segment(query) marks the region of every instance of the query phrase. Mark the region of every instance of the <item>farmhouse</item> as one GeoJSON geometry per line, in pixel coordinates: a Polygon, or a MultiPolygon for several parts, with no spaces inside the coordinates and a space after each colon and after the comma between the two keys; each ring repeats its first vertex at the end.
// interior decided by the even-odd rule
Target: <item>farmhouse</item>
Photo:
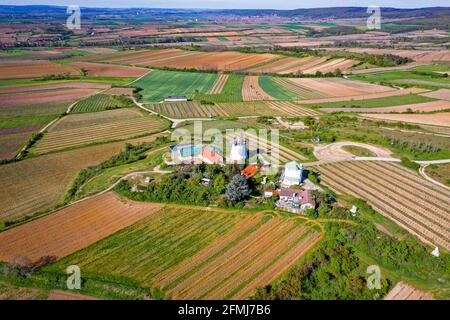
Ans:
{"type": "Polygon", "coordinates": [[[302,211],[314,207],[314,201],[312,200],[311,191],[304,189],[280,188],[280,199],[276,203],[277,206],[283,208],[290,209],[290,208],[294,209],[298,209],[302,211]]]}
{"type": "Polygon", "coordinates": [[[186,96],[165,96],[164,99],[165,102],[179,102],[188,101],[188,100],[186,96]]]}
{"type": "Polygon", "coordinates": [[[207,145],[208,146],[200,145],[184,144],[180,144],[169,147],[171,155],[172,162],[176,164],[202,163],[213,164],[219,164],[223,163],[223,158],[219,149],[213,146],[207,145]]]}
{"type": "Polygon", "coordinates": [[[254,165],[248,165],[247,167],[240,171],[242,172],[239,172],[247,178],[250,178],[254,176],[258,171],[258,167],[254,165]]]}
{"type": "Polygon", "coordinates": [[[282,175],[281,179],[282,185],[287,187],[291,186],[298,185],[302,182],[304,169],[303,165],[295,161],[291,161],[293,162],[290,162],[285,165],[285,169],[282,175]]]}

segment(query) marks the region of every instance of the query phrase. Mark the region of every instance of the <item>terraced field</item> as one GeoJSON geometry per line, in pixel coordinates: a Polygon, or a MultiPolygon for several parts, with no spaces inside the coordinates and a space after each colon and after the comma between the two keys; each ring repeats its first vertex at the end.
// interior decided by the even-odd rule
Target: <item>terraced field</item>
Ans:
{"type": "Polygon", "coordinates": [[[320,239],[320,228],[300,218],[289,218],[260,213],[255,214],[232,211],[193,209],[167,206],[165,209],[87,248],[60,261],[56,267],[63,268],[69,264],[79,265],[88,277],[107,273],[113,276],[126,277],[137,281],[143,285],[162,288],[166,297],[200,299],[229,298],[248,298],[256,287],[268,284],[291,266],[313,245],[320,239]]]}
{"type": "Polygon", "coordinates": [[[91,112],[106,111],[104,110],[126,107],[127,105],[113,96],[105,94],[98,94],[89,97],[78,102],[74,105],[71,111],[73,113],[80,113],[91,112]]]}
{"type": "Polygon", "coordinates": [[[52,256],[61,258],[84,248],[146,217],[156,214],[164,206],[159,204],[149,204],[133,202],[125,202],[113,193],[107,193],[100,196],[76,204],[58,211],[52,214],[12,229],[0,233],[0,261],[9,261],[14,257],[20,256],[35,261],[44,256],[52,256]]]}
{"type": "Polygon", "coordinates": [[[349,194],[365,200],[378,212],[391,219],[397,224],[414,235],[427,244],[435,245],[450,250],[450,215],[450,191],[435,185],[421,178],[412,172],[396,164],[381,162],[358,162],[354,161],[336,163],[317,166],[316,168],[321,174],[320,178],[329,188],[336,192],[349,194]]]}
{"type": "Polygon", "coordinates": [[[165,96],[171,96],[184,95],[189,97],[196,93],[207,93],[211,91],[217,79],[217,74],[209,73],[183,72],[181,71],[169,71],[155,70],[132,84],[133,86],[142,88],[142,102],[146,103],[163,101],[165,96]]]}
{"type": "Polygon", "coordinates": [[[139,111],[128,109],[119,109],[100,112],[69,115],[63,118],[51,128],[32,150],[35,153],[41,154],[69,148],[79,147],[85,145],[125,139],[161,131],[167,124],[161,119],[155,117],[142,115],[139,111]]]}
{"type": "Polygon", "coordinates": [[[89,166],[95,165],[103,161],[120,152],[127,142],[134,144],[147,141],[153,141],[156,136],[149,136],[123,142],[111,143],[36,157],[18,162],[0,166],[0,182],[2,186],[0,189],[0,201],[2,204],[0,208],[0,224],[6,221],[11,221],[19,219],[37,212],[49,209],[61,201],[66,190],[79,171],[89,166]]]}
{"type": "Polygon", "coordinates": [[[200,118],[205,117],[205,118],[221,116],[228,116],[228,114],[217,105],[201,105],[197,102],[187,101],[189,102],[165,103],[147,105],[145,106],[149,108],[160,114],[162,114],[172,118],[200,118]]]}

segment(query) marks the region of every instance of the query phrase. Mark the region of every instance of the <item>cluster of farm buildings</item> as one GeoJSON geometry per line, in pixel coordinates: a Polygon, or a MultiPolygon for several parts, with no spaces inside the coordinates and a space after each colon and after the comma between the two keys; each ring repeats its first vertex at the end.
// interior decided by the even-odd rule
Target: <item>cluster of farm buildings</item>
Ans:
{"type": "MultiPolygon", "coordinates": [[[[270,198],[275,196],[277,199],[275,203],[278,208],[295,213],[303,213],[306,209],[315,207],[314,201],[312,196],[310,187],[304,187],[305,174],[304,165],[293,160],[292,162],[286,163],[280,177],[279,182],[280,188],[264,190],[264,197],[270,198]]],[[[237,139],[232,144],[229,159],[225,159],[221,149],[210,145],[177,144],[169,147],[171,160],[166,163],[170,165],[189,164],[225,164],[228,160],[235,164],[245,164],[249,157],[249,153],[246,142],[242,139],[237,139]]],[[[249,164],[239,173],[249,179],[256,175],[260,170],[262,166],[258,165],[249,164]]]]}

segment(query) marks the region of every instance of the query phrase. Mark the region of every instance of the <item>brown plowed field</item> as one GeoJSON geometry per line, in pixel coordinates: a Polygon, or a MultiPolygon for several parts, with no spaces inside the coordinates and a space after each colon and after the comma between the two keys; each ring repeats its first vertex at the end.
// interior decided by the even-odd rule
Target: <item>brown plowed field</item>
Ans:
{"type": "Polygon", "coordinates": [[[23,61],[19,63],[0,63],[0,79],[7,79],[30,78],[41,77],[46,75],[50,75],[59,74],[69,73],[73,75],[80,75],[80,70],[76,68],[66,64],[57,64],[49,61],[43,60],[39,60],[35,61],[23,61]]]}
{"type": "Polygon", "coordinates": [[[67,300],[74,300],[78,301],[85,300],[98,300],[97,298],[73,292],[57,290],[52,290],[49,295],[47,299],[48,300],[58,300],[62,301],[67,300]]]}
{"type": "Polygon", "coordinates": [[[46,155],[0,166],[0,182],[2,186],[0,189],[0,223],[5,221],[17,219],[38,212],[49,209],[59,203],[70,183],[76,176],[79,171],[89,166],[95,165],[103,161],[120,152],[127,142],[135,144],[146,141],[153,141],[157,135],[151,136],[120,142],[88,147],[55,154],[46,155]]]}
{"type": "Polygon", "coordinates": [[[290,78],[289,81],[312,90],[318,91],[330,96],[340,97],[347,96],[354,96],[366,94],[371,93],[381,93],[394,90],[392,88],[383,86],[370,84],[358,81],[349,80],[338,78],[290,78]]]}
{"type": "Polygon", "coordinates": [[[440,89],[435,91],[421,94],[423,96],[431,97],[432,98],[446,100],[450,101],[450,89],[440,89]]]}
{"type": "Polygon", "coordinates": [[[84,248],[160,210],[163,206],[159,204],[128,202],[121,200],[114,193],[108,193],[75,204],[44,217],[4,232],[0,233],[0,260],[8,261],[14,257],[22,256],[34,261],[44,256],[54,256],[59,259],[84,248]]]}
{"type": "Polygon", "coordinates": [[[9,107],[25,105],[30,104],[39,104],[59,102],[71,100],[76,100],[96,93],[100,90],[94,89],[63,89],[59,90],[52,90],[41,92],[33,92],[17,94],[10,94],[1,96],[2,101],[1,103],[1,107],[9,107]]]}
{"type": "Polygon", "coordinates": [[[431,293],[419,290],[415,288],[410,285],[403,282],[398,282],[395,286],[384,298],[384,300],[433,300],[431,293]]]}
{"type": "Polygon", "coordinates": [[[403,122],[420,124],[438,126],[450,127],[450,113],[445,113],[423,114],[362,114],[362,116],[366,118],[387,121],[403,122]]]}
{"type": "Polygon", "coordinates": [[[366,200],[375,210],[389,218],[424,242],[433,245],[437,245],[449,251],[450,245],[450,218],[447,214],[450,210],[450,192],[443,188],[434,185],[420,178],[412,172],[396,164],[381,162],[353,161],[322,165],[316,167],[321,174],[321,180],[335,192],[349,194],[366,200]]]}
{"type": "Polygon", "coordinates": [[[271,54],[248,54],[236,52],[209,52],[185,51],[174,49],[167,50],[138,51],[129,54],[116,57],[113,56],[100,60],[106,62],[117,62],[134,65],[177,68],[181,69],[188,68],[195,68],[201,70],[209,70],[234,71],[248,68],[257,64],[268,62],[278,56],[271,54]]]}
{"type": "Polygon", "coordinates": [[[87,76],[122,77],[140,77],[144,75],[150,71],[144,68],[133,67],[116,65],[108,64],[95,63],[85,62],[75,62],[70,64],[75,67],[81,69],[85,69],[87,72],[87,76]]]}
{"type": "Polygon", "coordinates": [[[75,89],[107,89],[111,87],[111,85],[107,84],[87,82],[62,82],[64,83],[59,83],[43,85],[29,86],[20,86],[12,87],[0,88],[0,94],[15,94],[23,92],[38,91],[42,91],[49,90],[70,88],[75,89]]]}
{"type": "Polygon", "coordinates": [[[402,105],[394,106],[390,107],[368,108],[348,108],[344,107],[330,108],[323,108],[320,110],[327,112],[346,112],[369,113],[399,113],[406,112],[410,110],[414,112],[428,112],[446,110],[450,110],[450,101],[442,100],[436,100],[438,101],[433,101],[421,103],[402,105]]]}
{"type": "Polygon", "coordinates": [[[257,76],[245,76],[244,81],[242,89],[242,96],[244,101],[270,100],[275,100],[275,99],[264,91],[259,85],[259,77],[257,76]]]}
{"type": "Polygon", "coordinates": [[[227,74],[221,74],[217,79],[209,93],[212,94],[220,94],[222,91],[228,79],[229,75],[227,74]]]}

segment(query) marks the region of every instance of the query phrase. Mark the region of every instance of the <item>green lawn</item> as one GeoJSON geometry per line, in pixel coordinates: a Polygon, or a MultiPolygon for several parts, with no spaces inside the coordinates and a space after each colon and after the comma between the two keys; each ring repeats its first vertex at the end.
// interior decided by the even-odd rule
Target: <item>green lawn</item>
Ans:
{"type": "Polygon", "coordinates": [[[259,84],[262,89],[268,94],[273,97],[279,100],[293,100],[298,99],[298,96],[291,92],[285,89],[273,80],[273,78],[269,76],[262,76],[260,77],[259,78],[259,84]]]}
{"type": "Polygon", "coordinates": [[[423,96],[411,94],[406,95],[380,98],[364,100],[350,101],[333,102],[305,105],[308,106],[318,108],[346,107],[351,107],[358,108],[356,107],[366,108],[387,107],[399,105],[412,104],[432,101],[437,99],[435,99],[423,96]]]}
{"type": "Polygon", "coordinates": [[[221,93],[219,94],[206,94],[201,92],[194,95],[193,99],[197,101],[211,103],[239,102],[243,102],[242,93],[242,88],[244,80],[244,76],[240,75],[233,74],[229,74],[228,79],[221,93]]]}
{"type": "Polygon", "coordinates": [[[140,92],[142,95],[142,102],[148,103],[151,102],[158,102],[163,100],[165,96],[184,95],[190,97],[198,91],[200,93],[207,93],[212,87],[217,77],[217,74],[209,73],[203,73],[175,71],[154,70],[144,77],[133,83],[133,86],[144,89],[140,92]]]}

